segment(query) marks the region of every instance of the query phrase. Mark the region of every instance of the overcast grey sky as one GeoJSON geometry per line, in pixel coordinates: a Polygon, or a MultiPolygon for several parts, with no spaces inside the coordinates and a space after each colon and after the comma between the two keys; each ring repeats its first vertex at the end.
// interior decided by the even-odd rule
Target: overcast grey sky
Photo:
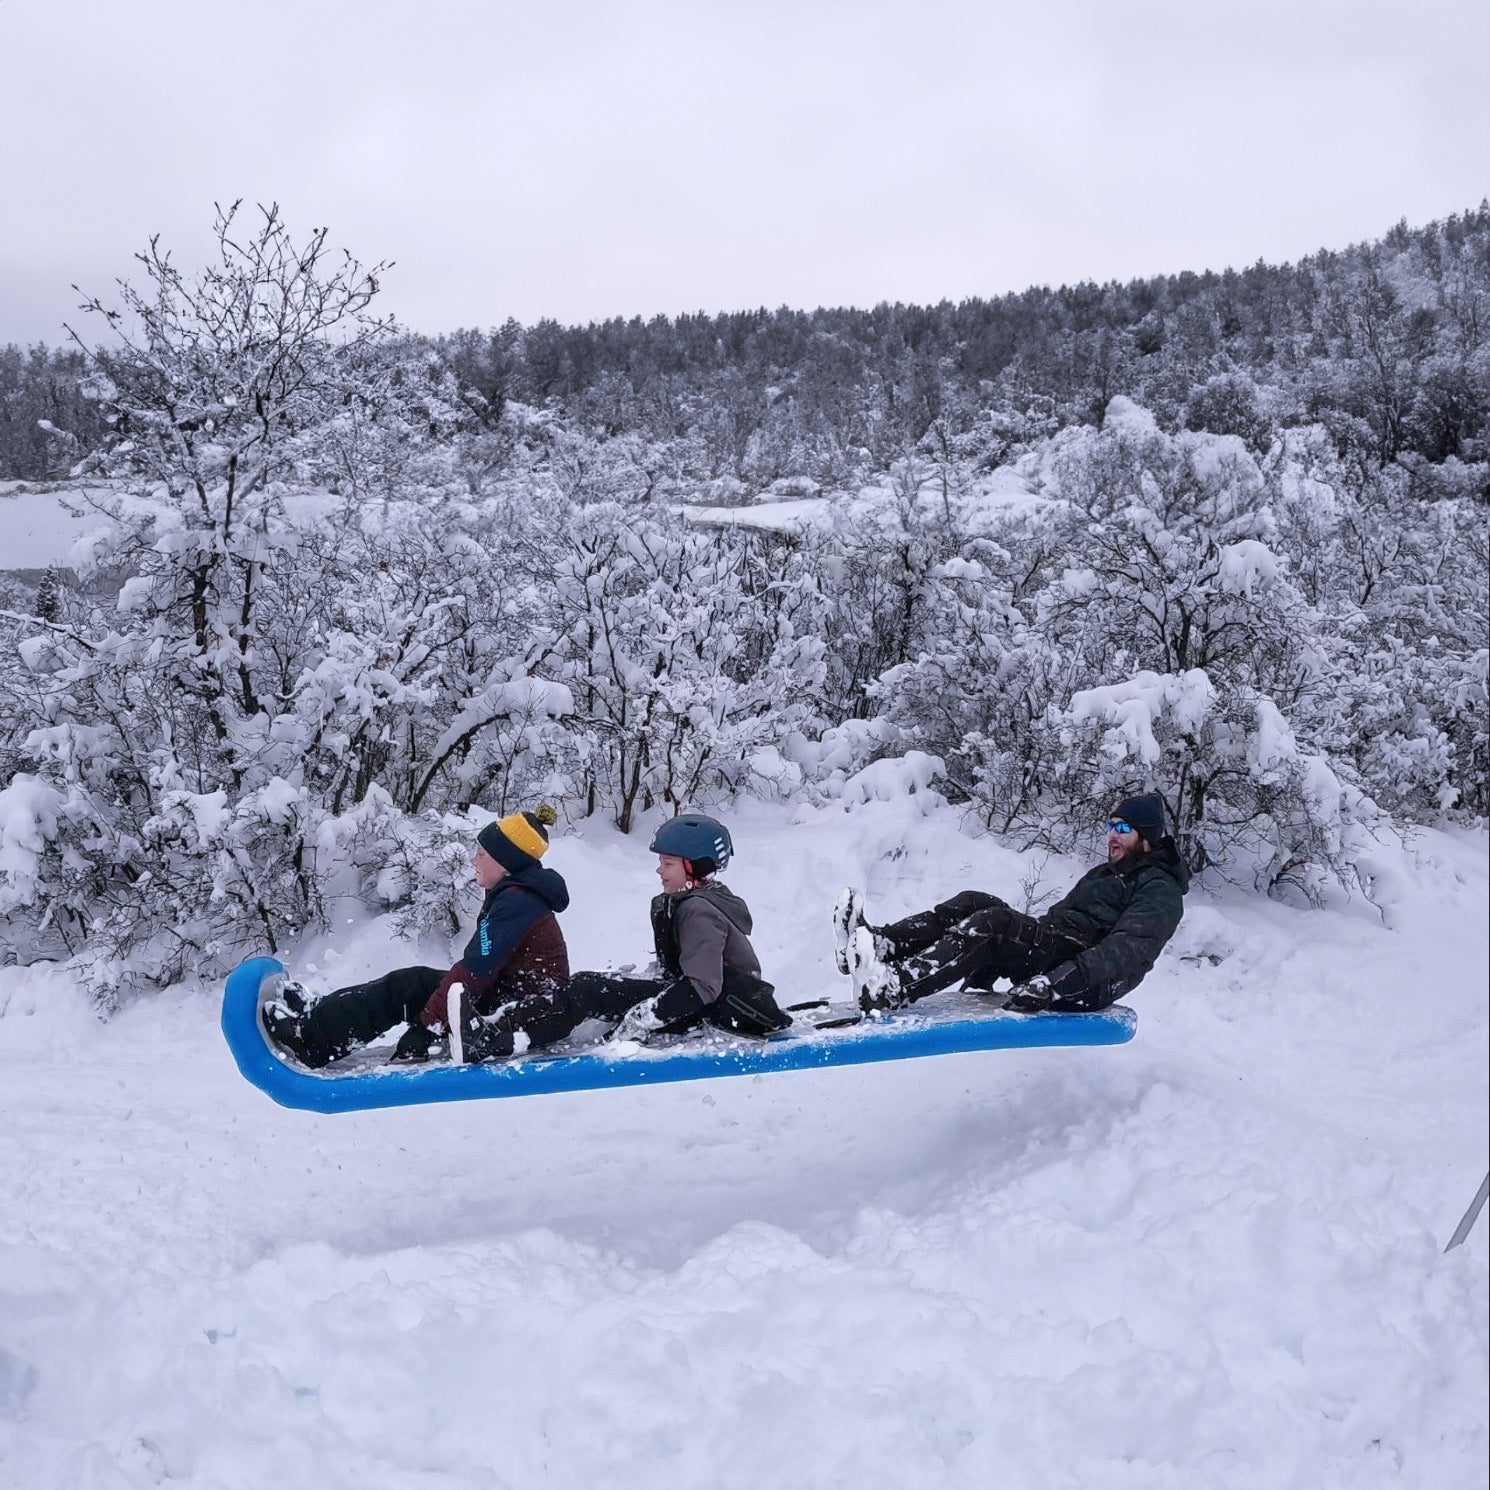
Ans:
{"type": "Polygon", "coordinates": [[[103,294],[156,231],[184,267],[202,260],[214,200],[279,201],[296,236],[317,225],[364,260],[396,259],[381,304],[418,329],[766,306],[951,300],[1065,282],[1289,260],[1473,207],[1490,192],[1490,5],[1484,0],[848,0],[308,0],[0,0],[0,341],[62,340],[61,322],[76,319],[72,282],[103,294]]]}

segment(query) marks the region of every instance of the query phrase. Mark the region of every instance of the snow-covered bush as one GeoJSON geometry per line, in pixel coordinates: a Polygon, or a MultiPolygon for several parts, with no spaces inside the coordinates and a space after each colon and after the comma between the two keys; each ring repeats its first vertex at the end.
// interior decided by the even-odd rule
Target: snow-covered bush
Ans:
{"type": "Polygon", "coordinates": [[[980,805],[991,826],[1068,847],[1088,837],[1113,801],[1137,789],[1160,787],[1182,848],[1194,865],[1229,862],[1270,883],[1308,863],[1346,874],[1340,800],[1361,794],[1319,786],[1330,768],[1321,733],[1335,706],[1328,684],[1342,653],[1325,605],[1311,603],[1297,582],[1272,503],[1277,488],[1240,438],[1203,432],[1162,433],[1145,410],[1114,398],[1103,429],[1073,428],[1060,434],[1027,462],[1028,475],[1048,500],[1042,510],[1006,517],[988,532],[960,538],[957,556],[930,568],[924,593],[925,633],[918,656],[885,672],[876,689],[896,724],[947,759],[949,779],[980,805]]]}
{"type": "Polygon", "coordinates": [[[902,461],[889,481],[834,502],[832,526],[816,558],[827,608],[826,634],[831,640],[825,684],[827,708],[836,719],[863,716],[883,674],[917,656],[937,634],[936,589],[932,577],[938,562],[957,554],[957,531],[938,495],[932,466],[925,461],[902,461]]]}
{"type": "Polygon", "coordinates": [[[1298,888],[1311,897],[1323,874],[1351,883],[1356,876],[1350,851],[1364,840],[1353,828],[1375,821],[1374,805],[1341,783],[1323,756],[1302,750],[1294,733],[1271,699],[1235,686],[1217,691],[1206,671],[1197,668],[1181,676],[1140,673],[1122,683],[1077,692],[1060,718],[1068,753],[1058,779],[1088,835],[1099,827],[1114,802],[1142,788],[1160,787],[1184,857],[1195,869],[1217,864],[1228,876],[1247,875],[1260,889],[1298,888]],[[1204,813],[1185,812],[1199,799],[1204,813]]]}
{"type": "Polygon", "coordinates": [[[968,537],[957,555],[929,568],[924,585],[924,609],[929,618],[915,658],[886,670],[869,691],[891,719],[910,738],[926,744],[945,760],[948,782],[963,795],[979,803],[989,824],[1004,831],[1037,820],[1045,808],[1044,795],[1057,767],[1060,742],[1047,723],[1048,710],[1065,685],[1061,656],[1029,618],[1035,611],[1034,595],[1015,599],[1025,567],[1038,563],[1040,540],[1022,523],[1002,525],[1000,541],[985,537],[968,537]]]}
{"type": "Polygon", "coordinates": [[[451,435],[458,420],[436,368],[396,356],[383,324],[365,317],[377,274],[327,262],[323,234],[297,247],[271,209],[253,235],[235,236],[233,211],[218,219],[219,264],[191,281],[154,244],[143,258],[151,292],[124,289],[125,316],[105,310],[120,344],[93,352],[94,388],[116,434],[89,466],[105,483],[88,489],[101,523],[75,561],[82,584],[55,598],[52,615],[22,626],[0,677],[11,705],[4,746],[8,775],[30,786],[33,828],[0,867],[0,892],[89,958],[96,979],[170,981],[189,969],[218,967],[246,945],[274,948],[325,913],[328,894],[376,897],[405,812],[484,794],[500,808],[550,769],[555,720],[572,706],[565,689],[535,674],[522,598],[489,571],[484,511],[466,501],[451,435]]]}
{"type": "Polygon", "coordinates": [[[1309,687],[1307,728],[1314,743],[1364,785],[1382,806],[1399,816],[1429,820],[1448,808],[1483,817],[1490,809],[1490,759],[1486,752],[1485,654],[1490,638],[1490,536],[1483,504],[1460,496],[1425,502],[1414,494],[1412,475],[1401,466],[1387,469],[1342,460],[1317,428],[1286,432],[1268,475],[1279,542],[1291,556],[1292,570],[1319,616],[1318,670],[1309,687]]]}

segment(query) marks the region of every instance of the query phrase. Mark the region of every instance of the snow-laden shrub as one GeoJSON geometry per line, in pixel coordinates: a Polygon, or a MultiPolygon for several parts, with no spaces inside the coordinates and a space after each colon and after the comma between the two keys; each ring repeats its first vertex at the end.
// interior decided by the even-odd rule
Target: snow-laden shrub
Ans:
{"type": "Polygon", "coordinates": [[[875,762],[902,757],[911,744],[911,736],[883,717],[870,719],[848,719],[812,737],[800,732],[791,732],[783,743],[782,754],[800,772],[804,792],[813,800],[820,802],[838,799],[844,795],[847,784],[875,762]]]}
{"type": "Polygon", "coordinates": [[[1301,749],[1297,737],[1271,699],[1236,687],[1218,691],[1204,669],[1177,676],[1140,673],[1125,682],[1077,692],[1060,718],[1067,763],[1059,777],[1086,835],[1096,831],[1115,802],[1140,790],[1160,788],[1183,856],[1194,869],[1216,864],[1231,877],[1244,876],[1272,892],[1288,886],[1314,895],[1321,873],[1349,882],[1355,877],[1352,856],[1377,818],[1374,805],[1340,781],[1323,756],[1301,749]]]}
{"type": "MultiPolygon", "coordinates": [[[[1076,427],[1057,436],[1025,467],[1046,504],[959,539],[956,554],[928,567],[918,601],[925,619],[919,655],[886,671],[871,692],[910,738],[947,758],[949,780],[980,806],[992,827],[1068,847],[1087,837],[1115,801],[1137,789],[1161,788],[1183,849],[1197,867],[1219,862],[1268,884],[1302,880],[1319,869],[1350,879],[1352,802],[1371,819],[1373,772],[1391,773],[1390,742],[1418,762],[1417,779],[1431,783],[1448,758],[1443,732],[1408,712],[1397,735],[1369,732],[1375,756],[1341,748],[1339,720],[1366,697],[1332,605],[1336,576],[1319,570],[1317,553],[1287,551],[1305,501],[1301,480],[1287,485],[1296,510],[1279,517],[1281,483],[1238,438],[1201,432],[1162,433],[1144,410],[1115,398],[1102,431],[1076,427]],[[1309,594],[1295,577],[1305,567],[1309,594]]],[[[1318,483],[1313,511],[1335,488],[1318,483]]]]}
{"type": "Polygon", "coordinates": [[[483,796],[499,811],[551,773],[573,699],[535,664],[526,594],[489,574],[490,512],[468,501],[451,437],[459,421],[436,369],[397,354],[384,326],[363,316],[377,276],[323,262],[323,236],[297,249],[271,210],[255,238],[231,236],[231,212],[219,224],[220,264],[189,281],[154,247],[144,259],[152,293],[123,292],[134,320],[109,317],[120,343],[95,351],[93,387],[118,435],[89,465],[101,479],[87,494],[101,521],[74,560],[81,582],[20,630],[0,676],[8,700],[5,772],[43,783],[57,809],[30,813],[36,827],[0,865],[0,895],[87,957],[95,982],[161,981],[219,968],[249,948],[276,950],[305,925],[325,920],[328,895],[373,896],[390,881],[371,865],[396,858],[401,814],[483,796]]]}
{"type": "Polygon", "coordinates": [[[1447,809],[1482,818],[1490,809],[1490,760],[1486,747],[1485,653],[1490,639],[1490,531],[1482,502],[1447,496],[1426,503],[1415,494],[1413,476],[1400,465],[1386,470],[1344,462],[1317,429],[1287,431],[1268,474],[1271,512],[1278,528],[1278,544],[1290,555],[1292,572],[1318,616],[1307,715],[1294,720],[1314,744],[1362,784],[1383,807],[1400,817],[1429,821],[1447,809]]]}
{"type": "Polygon", "coordinates": [[[822,578],[825,636],[830,640],[823,686],[829,717],[838,720],[868,715],[882,675],[914,658],[939,635],[941,619],[936,610],[935,567],[958,553],[959,523],[939,494],[931,465],[923,460],[901,462],[891,479],[833,503],[831,526],[814,561],[822,578]]]}

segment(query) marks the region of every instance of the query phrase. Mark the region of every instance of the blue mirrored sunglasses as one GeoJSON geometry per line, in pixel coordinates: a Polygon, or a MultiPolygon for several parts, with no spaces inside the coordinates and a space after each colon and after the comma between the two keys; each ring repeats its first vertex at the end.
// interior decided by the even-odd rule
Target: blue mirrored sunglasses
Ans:
{"type": "Polygon", "coordinates": [[[1130,824],[1122,820],[1114,820],[1108,823],[1107,830],[1109,834],[1124,834],[1135,831],[1130,824]]]}

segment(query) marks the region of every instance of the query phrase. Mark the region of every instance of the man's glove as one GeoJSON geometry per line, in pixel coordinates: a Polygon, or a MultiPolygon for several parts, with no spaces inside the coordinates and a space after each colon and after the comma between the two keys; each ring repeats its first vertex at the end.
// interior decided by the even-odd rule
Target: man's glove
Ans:
{"type": "Polygon", "coordinates": [[[1050,978],[1044,974],[1037,974],[1023,983],[1014,986],[1007,995],[1005,1007],[1016,1012],[1038,1012],[1049,1009],[1055,996],[1050,978]]]}
{"type": "Polygon", "coordinates": [[[429,1052],[436,1042],[437,1038],[435,1034],[421,1023],[412,1023],[399,1040],[391,1057],[392,1061],[409,1062],[423,1062],[429,1060],[429,1052]]]}
{"type": "Polygon", "coordinates": [[[1006,1002],[1006,1007],[1017,1012],[1035,1012],[1048,1011],[1058,1013],[1088,1012],[1105,1007],[1123,990],[1118,985],[1089,985],[1078,963],[1072,960],[1053,969],[1047,974],[1038,974],[1011,989],[1006,1002]]]}

